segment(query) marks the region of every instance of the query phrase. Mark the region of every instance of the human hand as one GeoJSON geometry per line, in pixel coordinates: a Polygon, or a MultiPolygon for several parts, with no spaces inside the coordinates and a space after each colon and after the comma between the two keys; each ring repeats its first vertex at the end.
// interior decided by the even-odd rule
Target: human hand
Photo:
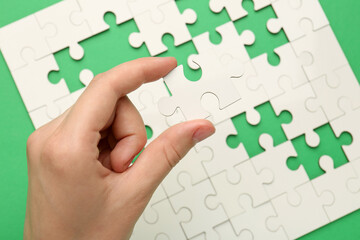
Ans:
{"type": "Polygon", "coordinates": [[[80,239],[126,239],[130,237],[134,225],[157,187],[166,175],[195,144],[214,133],[214,126],[207,120],[197,120],[181,123],[168,129],[148,146],[140,155],[134,164],[128,167],[132,160],[143,148],[146,142],[146,133],[144,124],[138,112],[125,95],[134,90],[144,83],[156,80],[164,76],[176,66],[176,60],[172,58],[143,58],[122,64],[106,72],[96,76],[75,105],[59,117],[36,131],[29,138],[27,148],[29,179],[27,205],[24,233],[24,239],[49,240],[80,239]]]}

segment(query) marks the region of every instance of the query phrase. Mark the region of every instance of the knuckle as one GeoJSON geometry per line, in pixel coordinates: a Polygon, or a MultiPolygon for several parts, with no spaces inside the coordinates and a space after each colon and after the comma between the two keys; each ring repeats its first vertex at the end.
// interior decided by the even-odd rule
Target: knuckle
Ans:
{"type": "Polygon", "coordinates": [[[170,141],[166,139],[164,139],[164,144],[162,144],[163,148],[164,155],[166,160],[170,167],[171,168],[175,167],[178,162],[183,158],[183,156],[174,144],[170,141]]]}

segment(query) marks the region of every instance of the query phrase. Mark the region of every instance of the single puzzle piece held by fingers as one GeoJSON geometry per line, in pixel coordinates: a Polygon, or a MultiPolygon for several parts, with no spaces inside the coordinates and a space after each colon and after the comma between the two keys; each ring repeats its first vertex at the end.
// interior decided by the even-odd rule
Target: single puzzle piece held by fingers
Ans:
{"type": "Polygon", "coordinates": [[[344,97],[339,100],[339,106],[344,112],[346,114],[330,122],[330,124],[333,130],[338,138],[344,132],[348,132],[352,135],[353,141],[351,145],[347,146],[343,146],[343,150],[350,161],[360,158],[360,127],[359,123],[360,119],[360,107],[354,108],[350,99],[344,97]]]}
{"type": "Polygon", "coordinates": [[[171,34],[174,38],[174,43],[176,47],[192,39],[189,31],[186,24],[193,24],[196,20],[197,17],[195,12],[191,9],[187,9],[181,14],[178,9],[175,1],[169,1],[159,7],[163,15],[163,19],[159,22],[155,22],[150,11],[134,16],[134,19],[139,29],[140,33],[132,33],[129,37],[129,41],[132,46],[138,48],[144,43],[145,43],[149,51],[151,56],[154,56],[166,51],[167,51],[167,47],[163,44],[162,40],[162,36],[166,33],[171,34]]]}
{"type": "Polygon", "coordinates": [[[302,30],[300,25],[300,21],[304,19],[308,19],[312,21],[315,31],[330,24],[318,0],[272,0],[272,6],[278,18],[276,19],[270,19],[267,24],[267,28],[271,33],[275,34],[280,32],[282,27],[290,42],[293,41],[304,36],[306,33],[302,30]]]}
{"type": "Polygon", "coordinates": [[[330,205],[323,206],[326,212],[331,221],[334,221],[356,210],[360,207],[360,193],[352,193],[348,188],[347,184],[349,179],[358,177],[351,164],[346,164],[342,166],[335,169],[333,159],[330,157],[325,155],[319,159],[319,163],[321,167],[326,173],[319,177],[313,180],[312,182],[317,193],[320,195],[324,192],[327,191],[331,192],[334,196],[334,202],[330,205]]]}
{"type": "MultiPolygon", "coordinates": [[[[213,12],[218,13],[221,11],[225,8],[229,15],[232,21],[235,21],[248,15],[247,11],[243,8],[242,3],[243,5],[243,0],[210,0],[209,4],[210,8],[213,12]]],[[[254,4],[254,9],[257,11],[270,5],[272,1],[276,1],[274,0],[253,0],[254,4]]]]}
{"type": "Polygon", "coordinates": [[[282,226],[290,239],[297,239],[305,234],[329,223],[330,221],[323,208],[324,205],[329,205],[334,201],[333,196],[329,191],[319,196],[316,193],[311,182],[308,182],[297,187],[296,190],[297,194],[283,194],[271,200],[277,214],[278,215],[267,218],[267,226],[271,232],[279,229],[282,226]]]}

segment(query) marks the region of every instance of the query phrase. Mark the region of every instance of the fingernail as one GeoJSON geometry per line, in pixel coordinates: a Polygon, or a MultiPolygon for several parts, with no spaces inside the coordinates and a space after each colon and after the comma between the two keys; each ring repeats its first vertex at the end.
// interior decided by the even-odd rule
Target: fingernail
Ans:
{"type": "Polygon", "coordinates": [[[193,137],[192,137],[195,143],[197,143],[207,138],[212,135],[215,131],[215,129],[210,127],[205,126],[198,129],[194,132],[193,137]]]}

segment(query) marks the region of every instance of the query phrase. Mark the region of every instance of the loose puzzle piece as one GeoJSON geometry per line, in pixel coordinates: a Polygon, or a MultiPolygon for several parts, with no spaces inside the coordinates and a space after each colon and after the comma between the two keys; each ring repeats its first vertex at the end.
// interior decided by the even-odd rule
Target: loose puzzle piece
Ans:
{"type": "MultiPolygon", "coordinates": [[[[224,56],[231,56],[232,59],[238,59],[241,63],[248,62],[250,59],[245,47],[254,44],[255,40],[255,36],[252,32],[248,30],[244,31],[239,35],[235,27],[233,22],[228,22],[216,28],[216,31],[221,35],[222,39],[221,43],[217,44],[213,44],[210,40],[209,32],[206,32],[195,37],[193,39],[194,44],[199,54],[207,53],[210,50],[215,52],[216,56],[220,59],[224,56]]],[[[192,56],[190,56],[188,61],[190,66],[192,66],[192,56]]],[[[196,64],[194,67],[196,68],[196,64]]]]}
{"type": "Polygon", "coordinates": [[[318,0],[276,0],[272,2],[272,6],[278,18],[276,19],[270,19],[267,24],[268,30],[273,33],[277,33],[283,28],[290,42],[306,35],[300,25],[301,20],[306,19],[312,21],[315,31],[330,24],[318,0]]]}
{"type": "MultiPolygon", "coordinates": [[[[210,8],[213,12],[218,13],[224,9],[225,8],[229,15],[232,21],[235,21],[248,15],[247,11],[243,8],[242,3],[243,5],[243,0],[210,0],[209,4],[210,8]]],[[[253,0],[254,4],[254,9],[257,11],[271,4],[271,1],[276,1],[274,0],[253,0]]]]}
{"type": "Polygon", "coordinates": [[[168,196],[171,196],[184,190],[183,187],[179,181],[180,175],[187,175],[188,178],[191,179],[191,183],[194,184],[198,183],[208,178],[205,170],[202,165],[202,161],[209,161],[213,158],[211,150],[207,149],[203,149],[200,151],[196,151],[193,147],[187,154],[172,170],[165,178],[162,183],[163,188],[168,196]]]}
{"type": "MultiPolygon", "coordinates": [[[[208,195],[215,194],[215,190],[213,188],[209,179],[206,179],[203,181],[194,185],[191,184],[191,180],[188,178],[180,178],[180,182],[184,185],[184,191],[181,192],[169,198],[172,205],[177,213],[181,210],[182,211],[185,209],[190,209],[191,213],[191,220],[187,222],[180,222],[185,232],[188,239],[205,232],[206,239],[216,239],[217,235],[213,228],[215,226],[227,220],[227,217],[223,208],[219,206],[215,209],[210,209],[206,207],[205,203],[205,199],[208,195]]],[[[180,176],[186,176],[185,174],[180,176]]]]}
{"type": "Polygon", "coordinates": [[[265,183],[264,186],[265,189],[270,198],[273,198],[277,196],[286,192],[291,192],[296,187],[310,180],[306,173],[304,168],[302,166],[298,168],[296,172],[292,171],[288,168],[286,163],[288,158],[298,156],[290,140],[275,147],[274,148],[273,140],[271,136],[267,134],[262,134],[259,139],[260,144],[264,149],[266,151],[252,158],[251,160],[257,172],[260,174],[264,171],[270,171],[271,175],[273,176],[273,180],[269,183],[265,183]]]}
{"type": "Polygon", "coordinates": [[[207,149],[212,152],[212,158],[207,161],[203,160],[202,163],[207,173],[210,177],[219,173],[223,171],[226,171],[228,175],[234,174],[235,172],[235,177],[239,174],[235,171],[234,166],[240,163],[249,159],[248,155],[243,145],[241,143],[236,149],[229,148],[226,142],[226,139],[229,134],[236,134],[236,130],[231,120],[227,120],[217,125],[215,134],[203,141],[199,143],[195,147],[197,151],[202,151],[203,149],[207,149]]]}
{"type": "Polygon", "coordinates": [[[28,63],[23,59],[23,50],[27,48],[31,49],[34,53],[34,59],[39,59],[51,53],[46,41],[45,36],[42,30],[38,24],[37,20],[33,14],[28,16],[10,24],[0,28],[0,48],[3,55],[9,68],[12,73],[16,69],[24,66],[28,63]]]}
{"type": "Polygon", "coordinates": [[[132,33],[129,37],[129,41],[132,46],[138,48],[144,43],[145,43],[149,51],[151,56],[157,55],[167,50],[166,46],[162,43],[162,36],[166,33],[171,34],[174,38],[174,42],[175,46],[177,46],[191,40],[191,35],[187,28],[187,24],[193,24],[196,20],[196,14],[193,10],[189,9],[185,10],[181,15],[175,1],[170,1],[158,7],[161,11],[163,15],[162,21],[155,22],[150,11],[134,16],[134,19],[139,29],[140,33],[132,33]]]}
{"type": "Polygon", "coordinates": [[[96,0],[78,0],[81,11],[77,12],[74,12],[71,19],[75,24],[77,23],[82,24],[83,22],[87,22],[93,35],[97,34],[106,30],[110,28],[104,21],[104,16],[106,12],[113,12],[116,16],[116,23],[120,24],[132,18],[132,15],[128,6],[128,0],[104,0],[100,2],[96,0]]]}
{"type": "Polygon", "coordinates": [[[216,209],[219,205],[223,206],[228,217],[230,218],[239,214],[243,212],[244,210],[242,206],[240,206],[238,200],[241,195],[246,194],[250,195],[252,197],[254,206],[256,207],[266,202],[270,199],[265,190],[263,184],[272,182],[272,176],[270,172],[262,172],[259,176],[256,172],[252,164],[250,159],[233,167],[238,171],[238,175],[237,179],[230,179],[226,172],[223,172],[217,175],[211,177],[211,182],[212,182],[216,192],[216,194],[209,195],[206,200],[206,205],[211,209],[216,209]]]}
{"type": "Polygon", "coordinates": [[[82,24],[74,24],[71,19],[72,13],[80,11],[80,8],[76,0],[65,0],[39,11],[35,15],[42,29],[46,32],[47,38],[47,42],[50,46],[51,52],[56,52],[65,48],[69,47],[70,56],[74,59],[78,60],[82,58],[84,54],[84,50],[78,43],[83,40],[92,36],[93,34],[89,27],[88,23],[84,21],[82,24]]]}
{"type": "Polygon", "coordinates": [[[183,73],[183,66],[181,65],[164,77],[164,80],[172,95],[171,97],[165,98],[159,100],[159,108],[161,113],[166,116],[171,116],[178,107],[184,115],[186,120],[204,118],[208,117],[209,113],[202,107],[201,98],[205,93],[213,93],[219,100],[219,108],[222,109],[226,107],[240,99],[240,95],[234,87],[233,78],[238,79],[243,74],[243,70],[238,68],[238,61],[234,61],[233,64],[225,63],[225,67],[211,50],[207,53],[201,54],[194,57],[194,62],[200,66],[202,70],[202,75],[200,80],[193,82],[187,80],[183,73]]]}
{"type": "Polygon", "coordinates": [[[296,40],[291,43],[297,55],[303,58],[308,58],[312,59],[311,63],[303,67],[305,71],[309,80],[311,81],[320,77],[325,74],[332,73],[334,70],[349,64],[330,26],[327,26],[316,31],[312,31],[313,24],[307,20],[303,20],[301,23],[306,32],[306,36],[296,40]]]}
{"type": "Polygon", "coordinates": [[[271,103],[277,115],[286,110],[290,112],[292,116],[292,122],[288,124],[283,124],[282,126],[285,133],[288,139],[292,139],[297,137],[305,133],[307,145],[314,147],[318,145],[320,141],[318,136],[314,131],[314,129],[328,122],[325,115],[321,109],[315,112],[311,112],[306,108],[305,103],[308,98],[316,97],[310,84],[308,83],[299,87],[295,88],[291,85],[291,80],[287,78],[281,78],[280,81],[280,85],[284,90],[285,93],[275,98],[271,99],[271,103]]]}
{"type": "Polygon", "coordinates": [[[139,219],[136,224],[131,239],[132,240],[155,239],[153,240],[167,239],[171,240],[175,239],[180,240],[186,239],[185,234],[183,231],[179,222],[181,220],[185,221],[189,221],[191,217],[189,212],[183,211],[182,214],[176,214],[173,209],[168,199],[165,199],[161,201],[152,205],[148,205],[145,210],[143,214],[139,219]],[[151,221],[148,220],[151,215],[151,221]]]}
{"type": "Polygon", "coordinates": [[[262,85],[267,93],[270,99],[271,99],[284,93],[284,91],[279,84],[279,79],[284,76],[288,77],[291,81],[293,88],[303,85],[308,82],[306,75],[302,67],[303,63],[302,60],[297,57],[290,44],[290,42],[278,48],[273,51],[280,57],[280,64],[277,66],[272,66],[268,61],[268,55],[264,54],[252,59],[253,66],[255,67],[258,76],[249,79],[249,85],[255,89],[262,85]]]}
{"type": "Polygon", "coordinates": [[[339,117],[344,114],[342,109],[340,109],[338,105],[339,99],[345,96],[350,100],[354,108],[360,108],[360,86],[349,65],[343,67],[335,70],[333,74],[328,74],[318,79],[312,81],[311,84],[313,88],[317,98],[311,98],[307,100],[307,108],[311,111],[315,111],[320,107],[322,108],[327,117],[329,121],[333,120],[339,117]]]}
{"type": "Polygon", "coordinates": [[[353,140],[352,144],[348,146],[343,146],[343,149],[347,157],[350,161],[354,160],[360,157],[360,127],[359,123],[360,119],[360,108],[353,108],[352,101],[345,97],[344,97],[339,100],[339,106],[344,112],[346,114],[330,122],[330,125],[338,138],[343,132],[347,132],[351,133],[353,140]]]}
{"type": "Polygon", "coordinates": [[[358,177],[351,164],[346,164],[342,166],[335,169],[333,159],[330,157],[325,155],[320,158],[319,163],[321,167],[326,173],[319,177],[313,180],[312,182],[317,193],[320,195],[324,192],[329,191],[334,197],[334,202],[329,205],[323,206],[326,212],[331,221],[335,221],[335,220],[344,216],[356,210],[360,207],[360,193],[353,193],[348,189],[347,184],[349,179],[358,177]]]}
{"type": "Polygon", "coordinates": [[[337,139],[329,124],[327,124],[315,129],[315,133],[319,136],[320,140],[320,144],[316,148],[308,146],[305,140],[305,136],[301,136],[292,140],[292,142],[295,148],[297,153],[297,157],[291,157],[287,160],[287,164],[290,169],[295,170],[299,168],[302,165],[307,173],[307,174],[311,180],[321,176],[324,172],[319,165],[319,160],[321,156],[326,155],[330,155],[334,160],[334,164],[336,168],[348,163],[348,161],[342,149],[343,145],[349,145],[351,142],[351,135],[347,133],[341,133],[337,139]]]}
{"type": "MultiPolygon", "coordinates": [[[[283,229],[279,229],[278,231],[270,231],[266,226],[266,220],[271,216],[277,215],[271,203],[272,202],[267,202],[254,208],[252,198],[248,195],[244,194],[239,197],[238,201],[245,211],[238,215],[231,218],[231,222],[234,227],[236,232],[241,236],[241,239],[247,239],[251,240],[256,239],[275,239],[279,240],[284,239],[288,239],[283,229]],[[244,236],[244,232],[251,232],[251,238],[244,236]]],[[[226,237],[221,239],[227,239],[226,237]]]]}
{"type": "Polygon", "coordinates": [[[316,193],[311,182],[308,182],[296,188],[297,194],[283,194],[271,200],[277,214],[277,216],[268,217],[267,226],[271,232],[279,229],[279,227],[283,227],[289,238],[294,239],[298,238],[305,234],[325,225],[330,222],[323,208],[324,205],[330,205],[333,201],[333,195],[327,192],[319,197],[316,193]]]}

